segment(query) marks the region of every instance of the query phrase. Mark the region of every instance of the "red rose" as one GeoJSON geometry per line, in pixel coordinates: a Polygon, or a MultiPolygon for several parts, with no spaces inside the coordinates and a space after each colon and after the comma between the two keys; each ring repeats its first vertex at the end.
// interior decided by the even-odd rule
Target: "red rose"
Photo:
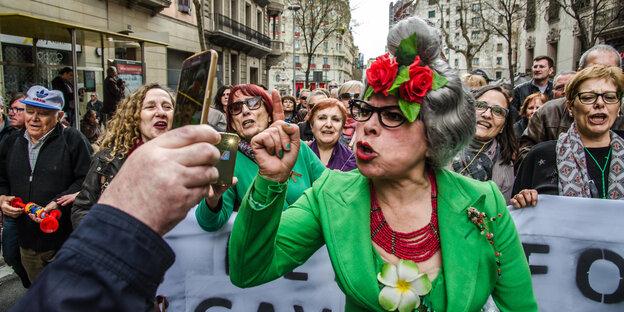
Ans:
{"type": "Polygon", "coordinates": [[[431,90],[433,83],[433,73],[429,66],[420,67],[420,58],[417,56],[413,64],[410,65],[409,70],[409,74],[410,80],[402,84],[399,89],[399,93],[401,98],[409,102],[415,102],[422,103],[422,100],[429,90],[431,90]]]}
{"type": "Polygon", "coordinates": [[[391,87],[397,75],[398,71],[398,63],[396,62],[396,58],[390,58],[389,53],[382,56],[377,57],[375,61],[371,65],[371,66],[366,72],[367,80],[369,85],[373,88],[374,92],[383,92],[384,95],[388,96],[387,90],[391,87]]]}

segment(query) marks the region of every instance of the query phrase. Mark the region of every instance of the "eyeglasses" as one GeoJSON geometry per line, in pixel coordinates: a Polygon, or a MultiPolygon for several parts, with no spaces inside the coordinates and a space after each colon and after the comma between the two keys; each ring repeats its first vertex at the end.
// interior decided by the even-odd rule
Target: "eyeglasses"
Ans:
{"type": "Polygon", "coordinates": [[[231,105],[228,105],[228,109],[231,115],[237,115],[241,113],[243,109],[243,105],[248,106],[246,107],[250,110],[256,110],[260,108],[262,104],[262,99],[261,95],[256,97],[252,97],[242,101],[233,102],[231,105]]]}
{"type": "Polygon", "coordinates": [[[586,105],[591,105],[595,104],[599,96],[600,96],[605,104],[619,104],[621,100],[622,94],[619,92],[610,91],[612,92],[597,93],[595,92],[580,92],[576,95],[578,98],[580,103],[586,105]]]}
{"type": "Polygon", "coordinates": [[[563,91],[565,89],[565,85],[556,85],[554,88],[554,90],[561,91],[559,90],[563,91]]]}
{"type": "Polygon", "coordinates": [[[300,99],[305,100],[307,100],[307,96],[301,96],[300,99]]]}
{"type": "Polygon", "coordinates": [[[353,99],[349,101],[350,108],[352,116],[357,122],[364,122],[369,120],[374,113],[377,113],[379,121],[383,126],[390,128],[396,128],[403,124],[408,119],[406,119],[398,106],[375,107],[362,100],[353,99]]]}
{"type": "Polygon", "coordinates": [[[327,87],[332,88],[337,88],[337,85],[330,85],[327,87]]]}
{"type": "Polygon", "coordinates": [[[26,109],[22,108],[14,107],[10,107],[6,110],[8,110],[8,113],[15,113],[22,112],[26,109]]]}
{"type": "Polygon", "coordinates": [[[339,97],[342,100],[346,100],[355,99],[360,97],[360,94],[358,93],[342,93],[344,94],[340,94],[339,97]]]}
{"type": "Polygon", "coordinates": [[[475,108],[476,112],[480,113],[484,113],[489,109],[491,110],[492,114],[495,118],[504,119],[507,115],[509,113],[509,109],[499,106],[491,106],[486,103],[487,102],[480,101],[476,101],[475,108]]]}

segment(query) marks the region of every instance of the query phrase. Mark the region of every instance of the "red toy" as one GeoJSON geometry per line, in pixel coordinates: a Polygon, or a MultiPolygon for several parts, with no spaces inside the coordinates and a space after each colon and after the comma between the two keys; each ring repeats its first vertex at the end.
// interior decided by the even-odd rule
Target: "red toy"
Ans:
{"type": "Polygon", "coordinates": [[[40,226],[41,230],[46,233],[51,233],[55,232],[58,228],[59,224],[57,219],[61,217],[61,211],[57,209],[52,210],[49,212],[45,212],[43,207],[31,202],[24,204],[21,198],[15,197],[10,203],[11,206],[21,208],[23,209],[25,213],[31,213],[42,219],[40,226]]]}

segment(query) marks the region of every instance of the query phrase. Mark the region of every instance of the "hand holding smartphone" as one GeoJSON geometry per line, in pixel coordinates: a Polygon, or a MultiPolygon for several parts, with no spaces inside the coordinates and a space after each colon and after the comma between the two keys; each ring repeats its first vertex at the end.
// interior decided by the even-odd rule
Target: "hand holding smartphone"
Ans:
{"type": "Polygon", "coordinates": [[[216,146],[219,150],[221,154],[220,160],[215,166],[219,173],[219,177],[216,183],[218,185],[228,185],[232,184],[233,176],[237,153],[238,147],[239,138],[236,134],[220,132],[221,140],[216,146]]]}

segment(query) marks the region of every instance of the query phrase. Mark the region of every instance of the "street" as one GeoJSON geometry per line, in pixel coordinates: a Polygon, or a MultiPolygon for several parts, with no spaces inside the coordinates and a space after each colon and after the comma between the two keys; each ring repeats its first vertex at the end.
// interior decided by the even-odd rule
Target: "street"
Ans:
{"type": "Polygon", "coordinates": [[[0,259],[0,312],[8,311],[13,305],[21,296],[26,290],[21,284],[18,277],[14,273],[11,268],[4,263],[3,259],[0,259]]]}

